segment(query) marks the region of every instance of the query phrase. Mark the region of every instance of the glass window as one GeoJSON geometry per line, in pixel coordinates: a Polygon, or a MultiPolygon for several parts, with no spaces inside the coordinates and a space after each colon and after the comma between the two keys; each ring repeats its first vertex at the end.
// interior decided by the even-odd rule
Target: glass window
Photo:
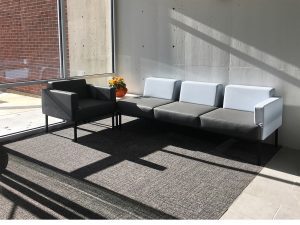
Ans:
{"type": "Polygon", "coordinates": [[[43,0],[35,1],[11,1],[0,1],[0,74],[0,83],[12,83],[24,81],[40,80],[55,79],[60,78],[59,36],[57,5],[56,1],[43,0]]]}

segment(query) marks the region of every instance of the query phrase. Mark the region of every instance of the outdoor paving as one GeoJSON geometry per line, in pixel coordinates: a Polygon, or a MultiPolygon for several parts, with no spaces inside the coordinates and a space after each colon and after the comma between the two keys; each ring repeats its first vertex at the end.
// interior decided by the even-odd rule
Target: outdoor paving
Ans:
{"type": "MultiPolygon", "coordinates": [[[[45,118],[42,113],[41,104],[41,98],[37,97],[26,96],[24,95],[12,93],[6,93],[0,92],[0,137],[3,136],[12,134],[44,126],[45,122],[45,118]]],[[[49,124],[53,124],[62,121],[59,119],[49,117],[49,124]]]]}

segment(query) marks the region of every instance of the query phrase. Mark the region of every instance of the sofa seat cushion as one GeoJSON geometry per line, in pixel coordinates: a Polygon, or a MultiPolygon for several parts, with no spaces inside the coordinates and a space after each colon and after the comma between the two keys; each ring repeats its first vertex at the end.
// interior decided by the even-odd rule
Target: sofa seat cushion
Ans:
{"type": "Polygon", "coordinates": [[[200,123],[201,128],[215,132],[217,132],[232,136],[248,139],[254,140],[258,140],[259,130],[260,129],[254,122],[254,113],[252,112],[236,110],[220,108],[206,114],[200,116],[200,123]]]}
{"type": "Polygon", "coordinates": [[[92,99],[80,99],[78,102],[78,109],[76,113],[76,119],[79,120],[88,120],[91,118],[97,117],[102,115],[109,114],[113,113],[115,109],[115,103],[110,101],[104,101],[92,99]]]}
{"type": "Polygon", "coordinates": [[[156,107],[167,104],[173,102],[172,100],[163,99],[159,98],[147,97],[135,97],[131,98],[126,98],[118,101],[117,104],[118,110],[121,114],[136,117],[154,118],[153,109],[156,107]]]}
{"type": "Polygon", "coordinates": [[[216,109],[216,107],[209,106],[205,105],[196,104],[183,102],[174,102],[169,104],[158,107],[154,109],[154,115],[156,119],[167,122],[194,127],[199,127],[200,119],[199,121],[199,116],[203,114],[211,111],[216,109]]]}

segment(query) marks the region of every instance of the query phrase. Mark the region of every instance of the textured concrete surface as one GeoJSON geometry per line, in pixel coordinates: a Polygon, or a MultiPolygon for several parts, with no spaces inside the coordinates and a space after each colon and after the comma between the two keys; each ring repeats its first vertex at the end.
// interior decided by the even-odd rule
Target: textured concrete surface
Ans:
{"type": "Polygon", "coordinates": [[[300,111],[300,98],[298,98],[300,91],[300,16],[299,12],[300,0],[264,0],[260,1],[236,0],[221,1],[217,0],[168,0],[164,1],[158,0],[116,0],[116,30],[117,72],[125,77],[130,91],[137,93],[142,93],[145,78],[151,76],[167,77],[190,80],[236,84],[271,86],[276,88],[277,94],[284,97],[284,117],[283,126],[280,132],[280,143],[291,148],[300,149],[300,141],[297,130],[300,125],[299,115],[300,111]]]}
{"type": "Polygon", "coordinates": [[[77,76],[99,74],[111,72],[112,64],[111,28],[111,15],[110,0],[67,0],[67,14],[68,30],[69,52],[70,74],[72,76],[77,76]]]}

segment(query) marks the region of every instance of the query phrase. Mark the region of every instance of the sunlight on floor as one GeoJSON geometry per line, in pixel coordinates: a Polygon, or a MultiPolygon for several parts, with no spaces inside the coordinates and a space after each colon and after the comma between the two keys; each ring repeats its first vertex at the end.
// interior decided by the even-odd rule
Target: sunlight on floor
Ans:
{"type": "Polygon", "coordinates": [[[299,163],[300,157],[300,151],[282,148],[265,167],[261,172],[250,184],[235,201],[221,219],[300,219],[300,167],[299,163]]]}
{"type": "MultiPolygon", "coordinates": [[[[41,99],[38,97],[33,97],[20,94],[0,92],[0,136],[2,136],[24,131],[27,130],[37,128],[43,126],[45,122],[44,115],[42,114],[41,103],[41,99]]],[[[52,124],[59,122],[61,122],[61,120],[53,118],[49,118],[49,123],[52,124]]]]}

